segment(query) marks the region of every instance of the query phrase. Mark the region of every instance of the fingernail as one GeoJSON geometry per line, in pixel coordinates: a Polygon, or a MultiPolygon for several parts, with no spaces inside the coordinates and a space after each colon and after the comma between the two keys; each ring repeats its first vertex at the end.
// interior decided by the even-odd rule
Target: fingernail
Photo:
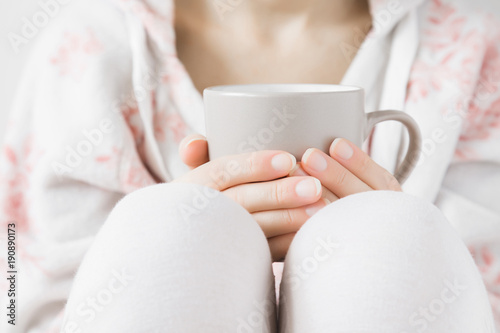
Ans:
{"type": "Polygon", "coordinates": [[[184,148],[188,147],[190,144],[196,141],[206,141],[206,139],[200,138],[194,138],[190,140],[184,144],[184,148]]]}
{"type": "Polygon", "coordinates": [[[277,155],[272,158],[271,164],[274,170],[281,172],[290,172],[296,165],[296,159],[293,155],[286,153],[282,153],[277,155]]]}
{"type": "Polygon", "coordinates": [[[328,205],[332,202],[326,198],[322,198],[325,203],[325,205],[328,205]]]}
{"type": "Polygon", "coordinates": [[[304,172],[302,168],[301,168],[299,164],[296,164],[294,168],[290,171],[289,176],[308,176],[308,174],[304,172]]]}
{"type": "Polygon", "coordinates": [[[354,152],[351,146],[344,140],[340,138],[336,138],[332,144],[331,150],[332,154],[341,158],[341,159],[348,160],[352,157],[354,152]]]}
{"type": "Polygon", "coordinates": [[[309,148],[304,154],[302,159],[303,163],[307,164],[308,167],[318,172],[321,172],[326,170],[327,166],[327,162],[320,152],[313,148],[309,148]]]}
{"type": "Polygon", "coordinates": [[[295,190],[298,196],[301,197],[308,198],[318,196],[321,192],[322,187],[320,181],[317,179],[311,177],[301,181],[296,185],[295,190]]]}
{"type": "Polygon", "coordinates": [[[321,200],[316,203],[307,207],[305,210],[306,214],[310,217],[311,217],[317,213],[320,210],[326,206],[326,204],[321,200]]]}

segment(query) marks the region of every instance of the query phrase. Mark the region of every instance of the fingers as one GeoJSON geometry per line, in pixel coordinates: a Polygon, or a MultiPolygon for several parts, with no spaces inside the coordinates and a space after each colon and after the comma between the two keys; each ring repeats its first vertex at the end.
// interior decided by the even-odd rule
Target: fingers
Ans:
{"type": "MultiPolygon", "coordinates": [[[[297,164],[294,169],[290,172],[289,176],[291,177],[302,176],[311,176],[305,172],[301,165],[301,163],[297,163],[297,164]]],[[[329,201],[329,202],[333,202],[339,199],[336,195],[324,186],[322,188],[322,197],[329,201]]]]}
{"type": "Polygon", "coordinates": [[[273,210],[287,208],[293,208],[311,204],[319,200],[321,197],[322,186],[318,179],[311,177],[289,177],[272,181],[239,185],[228,189],[222,192],[244,207],[247,211],[251,213],[259,211],[273,210]]]}
{"type": "Polygon", "coordinates": [[[283,235],[275,237],[268,239],[269,246],[272,256],[273,262],[278,261],[282,259],[286,256],[286,254],[295,235],[295,233],[291,233],[289,234],[283,235]]]}
{"type": "Polygon", "coordinates": [[[288,153],[280,151],[260,151],[256,152],[222,157],[204,164],[175,180],[175,182],[181,182],[194,183],[207,186],[215,189],[221,191],[234,186],[247,183],[267,181],[284,177],[288,175],[295,165],[296,161],[294,156],[288,153]]]}
{"type": "Polygon", "coordinates": [[[312,148],[305,152],[302,158],[302,166],[306,172],[320,180],[322,184],[340,198],[353,194],[372,190],[372,188],[366,184],[360,179],[345,168],[338,162],[318,149],[312,148]]]}
{"type": "Polygon", "coordinates": [[[205,137],[196,133],[195,135],[190,135],[182,140],[179,146],[179,154],[183,163],[193,169],[209,161],[208,152],[208,144],[205,137]]]}
{"type": "Polygon", "coordinates": [[[345,139],[337,138],[332,144],[330,148],[330,154],[332,158],[358,178],[375,190],[386,190],[401,191],[401,187],[399,183],[393,175],[385,169],[373,161],[367,154],[352,143],[345,139]]]}
{"type": "Polygon", "coordinates": [[[322,198],[313,204],[297,208],[273,210],[257,212],[252,214],[253,217],[257,222],[263,231],[267,238],[270,238],[298,231],[306,221],[320,210],[330,203],[326,199],[322,198]]]}

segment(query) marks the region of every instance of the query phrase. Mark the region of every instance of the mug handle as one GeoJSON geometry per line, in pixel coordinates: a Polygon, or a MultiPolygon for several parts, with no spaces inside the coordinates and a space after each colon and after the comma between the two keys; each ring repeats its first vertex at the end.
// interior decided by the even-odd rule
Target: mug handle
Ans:
{"type": "Polygon", "coordinates": [[[364,140],[368,137],[375,125],[381,122],[392,120],[401,122],[406,128],[409,134],[409,147],[404,160],[396,171],[394,176],[400,184],[404,183],[416,165],[419,156],[421,144],[421,134],[418,125],[412,117],[401,111],[383,110],[385,111],[378,111],[367,113],[367,124],[364,136],[364,140]]]}

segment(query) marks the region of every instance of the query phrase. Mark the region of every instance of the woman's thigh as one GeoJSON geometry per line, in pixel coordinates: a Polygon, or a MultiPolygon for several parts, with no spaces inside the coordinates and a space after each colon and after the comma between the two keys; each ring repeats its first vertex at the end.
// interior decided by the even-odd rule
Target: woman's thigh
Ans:
{"type": "Polygon", "coordinates": [[[442,332],[493,332],[491,309],[480,275],[466,247],[438,209],[427,202],[399,192],[381,192],[377,191],[350,196],[335,203],[318,212],[297,234],[287,255],[281,288],[280,303],[280,332],[442,332]]]}
{"type": "Polygon", "coordinates": [[[84,260],[76,276],[70,297],[66,308],[63,332],[275,332],[274,281],[271,270],[271,258],[266,238],[255,221],[244,209],[220,193],[201,186],[185,184],[162,184],[140,190],[127,196],[114,208],[84,260]]]}

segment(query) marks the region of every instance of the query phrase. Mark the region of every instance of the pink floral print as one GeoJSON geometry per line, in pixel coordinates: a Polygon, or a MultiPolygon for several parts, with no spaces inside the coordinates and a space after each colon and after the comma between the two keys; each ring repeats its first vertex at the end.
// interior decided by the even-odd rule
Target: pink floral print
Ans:
{"type": "Polygon", "coordinates": [[[95,33],[88,27],[84,32],[80,33],[74,32],[66,32],[62,41],[55,55],[50,60],[51,64],[57,68],[60,76],[68,76],[79,82],[86,71],[91,56],[97,54],[103,50],[103,46],[100,41],[96,38],[95,33]]]}

